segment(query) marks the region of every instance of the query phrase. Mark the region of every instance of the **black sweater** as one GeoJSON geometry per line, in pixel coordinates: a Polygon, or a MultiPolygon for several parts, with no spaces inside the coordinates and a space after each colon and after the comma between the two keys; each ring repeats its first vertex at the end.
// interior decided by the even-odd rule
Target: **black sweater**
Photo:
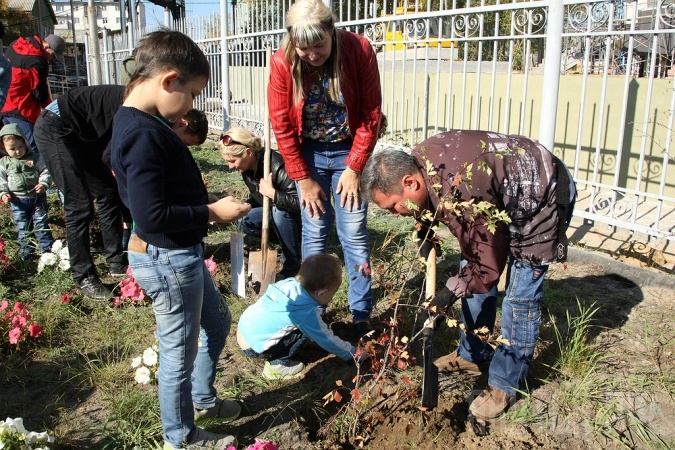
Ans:
{"type": "Polygon", "coordinates": [[[130,210],[135,222],[135,232],[146,242],[161,248],[182,248],[198,245],[206,234],[209,214],[207,206],[208,197],[199,168],[188,149],[173,130],[158,118],[130,107],[121,107],[115,117],[112,138],[112,166],[115,172],[122,201],[130,210]]]}

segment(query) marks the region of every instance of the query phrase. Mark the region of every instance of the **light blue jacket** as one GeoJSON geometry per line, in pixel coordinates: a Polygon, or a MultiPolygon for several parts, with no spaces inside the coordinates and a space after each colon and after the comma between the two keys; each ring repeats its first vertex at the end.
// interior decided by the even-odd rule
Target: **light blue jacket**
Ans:
{"type": "Polygon", "coordinates": [[[246,309],[239,320],[238,329],[246,342],[255,352],[262,353],[277,343],[281,338],[294,330],[299,329],[305,336],[314,341],[326,351],[334,354],[344,360],[351,360],[356,350],[351,344],[338,338],[327,326],[323,321],[317,308],[318,304],[296,279],[290,278],[269,286],[265,294],[255,303],[246,309]]]}

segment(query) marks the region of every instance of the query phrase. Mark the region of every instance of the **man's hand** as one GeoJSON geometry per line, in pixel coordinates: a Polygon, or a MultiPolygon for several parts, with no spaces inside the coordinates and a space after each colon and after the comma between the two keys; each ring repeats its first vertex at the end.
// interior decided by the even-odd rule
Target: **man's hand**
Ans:
{"type": "Polygon", "coordinates": [[[41,194],[46,192],[47,189],[46,188],[43,184],[39,183],[31,190],[37,194],[41,194]]]}
{"type": "Polygon", "coordinates": [[[427,307],[428,311],[432,313],[437,315],[441,315],[445,316],[450,306],[451,306],[459,299],[447,286],[440,290],[436,295],[430,302],[427,307]]]}
{"type": "Polygon", "coordinates": [[[209,212],[209,222],[224,223],[232,222],[248,214],[251,209],[251,205],[235,198],[230,196],[229,196],[207,205],[209,212]]]}
{"type": "Polygon", "coordinates": [[[5,204],[7,204],[8,203],[10,199],[10,195],[9,194],[5,194],[0,197],[0,203],[5,204]]]}

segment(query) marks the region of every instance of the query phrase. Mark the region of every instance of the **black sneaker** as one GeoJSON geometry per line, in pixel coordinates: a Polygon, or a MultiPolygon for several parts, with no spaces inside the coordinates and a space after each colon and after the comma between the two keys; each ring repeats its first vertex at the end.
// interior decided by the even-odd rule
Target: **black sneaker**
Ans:
{"type": "Polygon", "coordinates": [[[124,264],[110,264],[109,267],[109,274],[112,276],[125,276],[127,275],[127,271],[128,265],[124,264]]]}
{"type": "Polygon", "coordinates": [[[106,300],[112,298],[112,291],[103,284],[98,277],[91,275],[78,283],[78,286],[82,293],[83,293],[88,297],[94,300],[106,300]]]}

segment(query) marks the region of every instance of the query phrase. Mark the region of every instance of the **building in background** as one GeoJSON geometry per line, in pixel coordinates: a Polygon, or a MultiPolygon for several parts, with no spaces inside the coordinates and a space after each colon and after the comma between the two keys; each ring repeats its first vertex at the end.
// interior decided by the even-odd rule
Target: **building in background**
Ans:
{"type": "MultiPolygon", "coordinates": [[[[53,7],[57,22],[55,26],[55,33],[63,37],[66,42],[72,42],[72,28],[71,24],[73,22],[76,34],[75,37],[77,42],[84,42],[85,36],[88,32],[89,27],[88,22],[87,1],[75,1],[71,2],[74,8],[71,12],[71,3],[68,1],[52,1],[53,7]]],[[[104,28],[113,34],[121,32],[122,28],[121,19],[120,2],[106,1],[95,1],[97,24],[100,35],[104,28]]],[[[145,5],[141,2],[137,2],[137,26],[141,29],[146,26],[146,22],[145,5]]],[[[131,21],[128,14],[124,14],[125,20],[125,32],[131,25],[131,21]]]]}
{"type": "Polygon", "coordinates": [[[8,13],[8,18],[4,20],[5,32],[4,44],[6,45],[20,36],[32,36],[37,34],[43,37],[53,33],[57,20],[51,4],[49,0],[7,0],[7,6],[10,11],[12,10],[16,13],[8,13]]]}

